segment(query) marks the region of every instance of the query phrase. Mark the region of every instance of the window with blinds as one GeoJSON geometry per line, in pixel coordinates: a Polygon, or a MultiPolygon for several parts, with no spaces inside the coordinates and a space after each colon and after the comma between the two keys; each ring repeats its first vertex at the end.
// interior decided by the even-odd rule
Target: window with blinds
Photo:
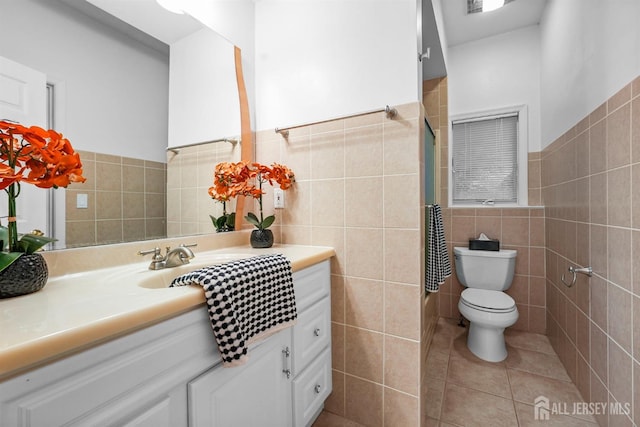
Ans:
{"type": "Polygon", "coordinates": [[[500,203],[518,203],[518,112],[496,116],[461,120],[452,122],[452,204],[474,204],[479,202],[500,203]]]}

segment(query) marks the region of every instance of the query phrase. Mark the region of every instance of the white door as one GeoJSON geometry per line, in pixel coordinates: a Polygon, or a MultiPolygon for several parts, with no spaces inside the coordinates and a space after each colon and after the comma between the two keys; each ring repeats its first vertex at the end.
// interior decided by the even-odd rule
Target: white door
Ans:
{"type": "MultiPolygon", "coordinates": [[[[45,74],[0,56],[0,119],[6,119],[18,122],[26,126],[35,125],[46,128],[47,105],[46,78],[45,74]]],[[[24,183],[16,203],[17,212],[18,230],[21,234],[36,229],[43,231],[46,235],[51,237],[48,227],[48,198],[49,191],[24,183]]],[[[6,225],[6,219],[8,212],[7,199],[5,191],[0,191],[0,218],[2,225],[6,225]]]]}

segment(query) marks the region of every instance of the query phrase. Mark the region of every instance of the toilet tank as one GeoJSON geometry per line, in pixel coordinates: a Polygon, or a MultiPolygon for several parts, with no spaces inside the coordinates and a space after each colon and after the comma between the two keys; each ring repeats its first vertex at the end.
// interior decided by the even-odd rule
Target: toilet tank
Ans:
{"type": "Polygon", "coordinates": [[[490,290],[503,291],[510,288],[514,275],[517,250],[484,251],[480,250],[470,250],[464,247],[454,247],[455,267],[458,278],[461,284],[467,287],[490,290]]]}

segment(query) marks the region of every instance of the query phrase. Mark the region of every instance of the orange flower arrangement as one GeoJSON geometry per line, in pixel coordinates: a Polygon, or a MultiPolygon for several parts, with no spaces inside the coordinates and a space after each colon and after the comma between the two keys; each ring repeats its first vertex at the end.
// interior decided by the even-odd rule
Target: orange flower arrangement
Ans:
{"type": "Polygon", "coordinates": [[[214,173],[214,186],[210,187],[208,191],[211,198],[223,204],[223,215],[217,218],[211,215],[210,217],[214,226],[218,232],[227,231],[233,231],[235,228],[235,213],[227,213],[226,204],[232,200],[234,196],[231,190],[232,178],[232,174],[229,172],[228,163],[220,163],[216,165],[214,173]]]}
{"type": "Polygon", "coordinates": [[[209,193],[215,200],[226,201],[237,196],[243,196],[252,197],[258,200],[260,212],[260,218],[250,212],[244,218],[260,230],[268,228],[275,220],[275,215],[271,215],[265,218],[263,212],[262,195],[265,194],[262,188],[265,183],[272,185],[278,184],[281,189],[285,190],[289,189],[295,180],[294,173],[286,166],[274,163],[270,167],[259,163],[251,163],[242,161],[235,163],[219,163],[214,174],[214,186],[209,189],[209,193]]]}
{"type": "Polygon", "coordinates": [[[86,182],[82,174],[82,164],[79,157],[68,140],[55,130],[48,130],[35,126],[27,127],[10,121],[0,120],[0,190],[4,190],[8,196],[8,227],[0,227],[0,239],[5,240],[0,248],[9,250],[0,254],[0,272],[24,253],[30,254],[55,239],[28,233],[18,238],[16,219],[16,199],[20,193],[20,183],[29,183],[41,188],[51,188],[66,187],[72,182],[86,182]]]}

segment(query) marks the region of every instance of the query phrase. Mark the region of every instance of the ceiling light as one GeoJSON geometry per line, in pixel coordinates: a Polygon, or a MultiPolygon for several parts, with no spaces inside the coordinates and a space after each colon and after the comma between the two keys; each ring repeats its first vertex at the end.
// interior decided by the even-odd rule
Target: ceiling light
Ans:
{"type": "Polygon", "coordinates": [[[498,9],[515,0],[467,0],[467,13],[469,14],[471,13],[486,12],[498,9]]]}
{"type": "Polygon", "coordinates": [[[180,14],[184,14],[184,10],[182,8],[180,4],[180,0],[156,0],[156,1],[160,6],[169,11],[173,13],[180,14]]]}
{"type": "Polygon", "coordinates": [[[482,11],[485,12],[492,11],[504,6],[504,0],[483,0],[482,11]]]}

